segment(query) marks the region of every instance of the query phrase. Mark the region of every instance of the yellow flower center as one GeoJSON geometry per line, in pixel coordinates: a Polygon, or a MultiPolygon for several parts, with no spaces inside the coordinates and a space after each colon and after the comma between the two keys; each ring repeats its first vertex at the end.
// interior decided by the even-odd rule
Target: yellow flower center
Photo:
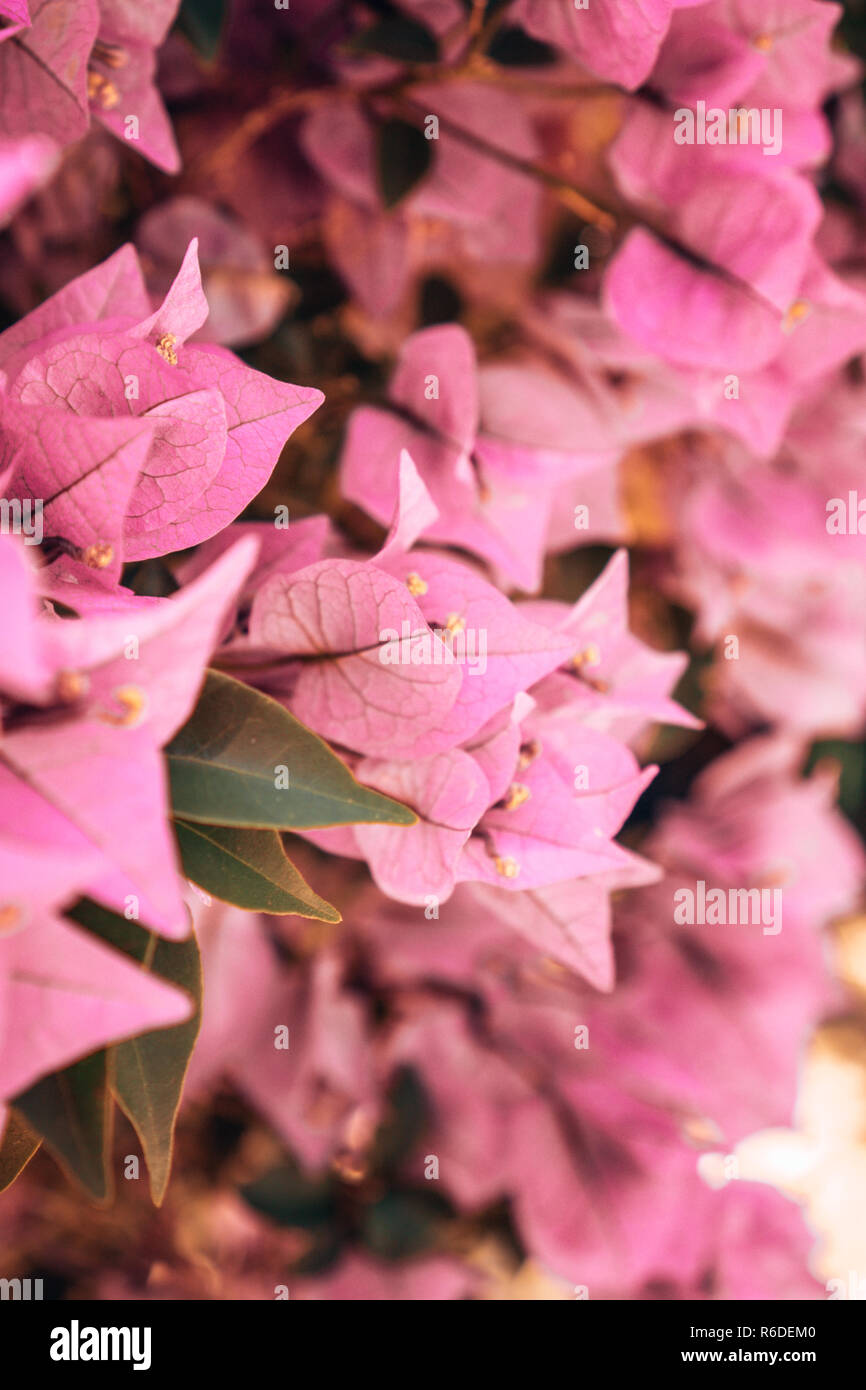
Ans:
{"type": "Polygon", "coordinates": [[[406,578],[406,586],[412,596],[421,596],[427,593],[429,586],[421,577],[418,573],[413,571],[406,578]]]}
{"type": "Polygon", "coordinates": [[[82,553],[82,561],[89,568],[97,570],[105,569],[114,561],[114,548],[107,542],[98,541],[88,546],[82,553]]]}
{"type": "Polygon", "coordinates": [[[164,333],[156,344],[156,350],[163,359],[171,366],[177,365],[178,360],[176,350],[177,339],[173,333],[164,333]]]}
{"type": "Polygon", "coordinates": [[[521,870],[516,860],[510,856],[497,856],[494,861],[497,872],[503,877],[509,879],[515,879],[521,870]]]}
{"type": "Polygon", "coordinates": [[[89,69],[87,75],[87,93],[89,100],[95,103],[103,110],[110,110],[118,105],[120,98],[119,91],[113,82],[93,69],[89,69]]]}
{"type": "Polygon", "coordinates": [[[513,782],[509,788],[504,800],[504,810],[509,811],[516,810],[527,801],[530,799],[531,795],[530,789],[525,785],[518,782],[513,782]]]}

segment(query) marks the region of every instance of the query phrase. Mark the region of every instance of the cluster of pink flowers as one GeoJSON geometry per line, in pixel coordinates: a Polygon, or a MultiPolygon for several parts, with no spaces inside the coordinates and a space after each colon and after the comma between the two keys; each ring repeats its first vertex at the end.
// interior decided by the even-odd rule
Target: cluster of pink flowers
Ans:
{"type": "MultiPolygon", "coordinates": [[[[0,339],[0,1128],[33,1083],[107,1045],[190,1019],[191,999],[67,915],[83,896],[173,942],[195,930],[204,965],[204,1019],[187,1078],[187,1117],[229,1084],[286,1145],[286,1171],[220,1200],[236,1297],[271,1297],[281,1263],[270,1248],[251,1277],[249,1256],[280,1204],[320,1206],[293,1298],[456,1298],[475,1295],[482,1277],[467,1231],[485,1225],[582,1298],[820,1297],[808,1267],[810,1237],[795,1206],[769,1188],[705,1183],[697,1159],[791,1116],[802,1049],[817,1020],[838,1002],[821,933],[862,900],[866,857],[826,766],[803,772],[814,739],[861,740],[866,729],[866,377],[865,163],[857,116],[859,65],[834,44],[839,7],[816,0],[607,0],[516,0],[487,18],[456,0],[395,5],[419,58],[373,43],[366,7],[341,0],[299,0],[284,12],[236,0],[222,37],[223,69],[249,100],[238,110],[174,23],[177,0],[0,0],[0,225],[8,224],[0,289],[17,316],[0,339]],[[194,712],[208,666],[275,700],[328,744],[359,783],[412,809],[416,824],[303,825],[286,848],[344,918],[335,928],[210,901],[188,886],[174,835],[164,749],[194,712]],[[315,435],[329,392],[279,379],[290,354],[259,371],[228,349],[269,339],[299,296],[290,279],[313,246],[345,285],[340,331],[357,355],[382,365],[380,389],[352,401],[331,458],[334,512],[264,521],[280,482],[257,504],[293,431],[315,435]],[[105,245],[92,208],[133,155],[184,181],[137,197],[135,243],[105,245]],[[629,545],[657,610],[692,613],[691,651],[658,650],[629,606],[629,545]],[[780,893],[779,919],[677,919],[677,894],[700,886],[757,902],[780,893]],[[668,803],[654,793],[661,729],[698,757],[668,803]],[[418,308],[430,277],[446,278],[461,302],[460,321],[425,322],[418,308]],[[133,567],[166,559],[175,593],[148,597],[133,567]],[[389,1149],[402,1088],[418,1088],[418,1125],[389,1149]],[[675,139],[678,115],[724,111],[699,139],[675,139]],[[542,276],[563,214],[570,274],[542,276]],[[592,582],[549,579],[576,549],[592,582]],[[289,87],[273,34],[300,55],[289,87]],[[831,175],[847,199],[821,201],[831,175]],[[354,1188],[351,1222],[338,1196],[354,1188]]],[[[141,1297],[134,1279],[111,1274],[103,1297],[141,1297]]]]}

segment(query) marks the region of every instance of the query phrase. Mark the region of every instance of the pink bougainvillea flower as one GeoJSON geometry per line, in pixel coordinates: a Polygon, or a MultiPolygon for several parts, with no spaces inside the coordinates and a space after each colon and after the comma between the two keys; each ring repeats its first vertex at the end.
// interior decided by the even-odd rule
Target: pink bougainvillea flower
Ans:
{"type": "MultiPolygon", "coordinates": [[[[328,852],[366,860],[376,884],[391,898],[410,904],[445,903],[459,881],[511,890],[515,902],[500,909],[506,922],[560,961],[609,989],[611,981],[609,892],[623,885],[654,881],[654,868],[620,848],[612,839],[656,769],[639,770],[633,755],[620,743],[581,725],[579,715],[538,720],[530,711],[521,724],[513,717],[498,719],[462,749],[400,761],[364,759],[352,764],[358,780],[405,801],[417,812],[420,823],[402,836],[378,827],[358,826],[311,832],[306,837],[328,852]],[[589,876],[586,892],[574,878],[589,876]]],[[[480,899],[493,906],[494,898],[479,888],[480,899]]]]}
{"type": "Polygon", "coordinates": [[[114,133],[168,172],[176,172],[181,164],[166,111],[154,85],[155,56],[178,9],[178,0],[154,0],[146,8],[130,0],[29,0],[29,7],[21,0],[7,0],[0,17],[11,21],[0,32],[0,98],[3,132],[7,136],[45,135],[64,146],[86,134],[92,113],[114,133]]]}
{"type": "Polygon", "coordinates": [[[834,805],[835,775],[828,769],[818,769],[808,778],[797,777],[803,753],[796,739],[779,736],[750,739],[710,765],[697,780],[687,810],[671,809],[652,839],[654,848],[665,862],[699,863],[722,880],[735,883],[760,881],[778,888],[784,897],[785,927],[814,931],[821,923],[854,908],[866,863],[858,835],[834,805]]]}
{"type": "Polygon", "coordinates": [[[820,109],[829,94],[857,79],[855,60],[830,48],[830,39],[842,13],[842,6],[809,0],[788,0],[782,5],[768,7],[760,0],[711,0],[696,7],[681,8],[675,13],[652,75],[652,85],[673,105],[692,105],[699,99],[714,107],[783,108],[786,137],[797,111],[813,118],[822,140],[815,152],[820,156],[827,139],[820,109]]]}
{"type": "Polygon", "coordinates": [[[366,310],[375,316],[391,313],[405,293],[413,272],[437,257],[437,243],[474,257],[510,264],[531,261],[537,249],[540,196],[539,184],[511,162],[537,158],[539,145],[526,111],[492,84],[456,81],[412,87],[410,119],[414,116],[420,131],[429,115],[440,123],[435,141],[431,141],[431,168],[396,206],[385,211],[376,170],[377,123],[362,111],[355,96],[336,93],[317,103],[301,125],[299,141],[308,161],[332,190],[325,211],[324,234],[335,263],[366,310]]]}
{"type": "Polygon", "coordinates": [[[88,570],[116,579],[122,559],[144,559],[195,544],[225,527],[263,486],[287,436],[319,405],[322,393],[278,382],[247,367],[223,349],[185,343],[207,316],[193,242],[161,306],[152,313],[134,250],[128,246],[59,293],[0,337],[0,363],[8,381],[2,407],[9,426],[4,463],[10,467],[9,496],[43,499],[47,533],[88,570]]]}
{"type": "Polygon", "coordinates": [[[361,753],[408,755],[424,734],[446,719],[462,685],[461,668],[453,663],[442,639],[431,632],[407,585],[370,562],[337,559],[322,561],[289,575],[276,574],[267,580],[254,598],[249,621],[249,641],[254,651],[269,653],[272,668],[276,657],[283,669],[276,665],[269,683],[273,689],[283,685],[290,708],[302,721],[330,740],[361,753]],[[419,663],[382,660],[383,651],[400,653],[394,646],[404,632],[428,639],[430,659],[419,663]]]}
{"type": "Polygon", "coordinates": [[[464,889],[471,910],[476,907],[521,935],[541,954],[581,976],[597,989],[608,992],[614,988],[615,966],[611,936],[612,916],[611,894],[621,889],[636,887],[656,882],[662,875],[662,869],[636,855],[629,854],[613,869],[575,880],[568,880],[518,893],[502,894],[497,887],[473,883],[464,889]]]}
{"type": "Polygon", "coordinates": [[[524,1241],[553,1272],[572,1280],[597,1297],[636,1294],[645,1285],[696,1284],[706,1233],[681,1220],[683,1209],[695,1214],[701,1186],[694,1170],[694,1156],[678,1141],[675,1123],[662,1109],[597,1080],[580,1086],[559,1111],[534,1097],[513,1112],[508,1131],[515,1216],[524,1241]],[[543,1168],[536,1155],[545,1153],[543,1168]]]}
{"type": "Polygon", "coordinates": [[[422,617],[434,632],[442,633],[463,675],[456,699],[441,723],[431,725],[414,743],[417,755],[443,750],[469,739],[512,700],[566,660],[570,640],[523,616],[518,608],[469,566],[436,552],[414,551],[407,556],[387,557],[382,566],[413,588],[422,617]]]}
{"type": "Polygon", "coordinates": [[[612,840],[657,770],[653,765],[641,770],[630,750],[609,735],[582,725],[578,720],[532,712],[520,727],[527,742],[508,795],[486,813],[464,850],[458,873],[462,881],[478,880],[514,891],[542,888],[572,878],[618,870],[629,862],[627,854],[612,840]]]}
{"type": "Polygon", "coordinates": [[[855,832],[832,806],[832,786],[825,775],[797,779],[798,751],[787,739],[763,738],[746,742],[713,763],[698,778],[688,802],[672,807],[645,844],[646,851],[667,870],[665,880],[622,902],[617,918],[629,948],[630,967],[617,992],[614,1008],[629,1018],[631,1065],[645,1069],[648,1053],[665,1059],[679,1095],[709,1120],[727,1142],[734,1142],[755,1129],[789,1122],[795,1095],[800,1052],[813,1023],[831,1003],[835,993],[827,974],[820,928],[834,916],[854,909],[861,891],[866,860],[855,832]],[[673,912],[687,890],[695,902],[700,880],[709,888],[762,890],[762,920],[678,924],[673,912]]]}
{"type": "MultiPolygon", "coordinates": [[[[450,650],[460,634],[467,643],[459,658],[462,677],[456,697],[407,749],[391,743],[386,756],[352,763],[358,778],[411,804],[420,821],[407,835],[364,826],[314,832],[308,837],[329,852],[366,859],[376,883],[391,897],[415,905],[449,898],[457,880],[479,881],[518,891],[544,888],[579,875],[607,875],[604,886],[629,879],[635,866],[612,839],[655,769],[641,772],[627,747],[595,728],[624,724],[630,734],[658,715],[690,723],[692,717],[663,696],[682,669],[682,659],[652,652],[628,634],[626,614],[627,569],[624,551],[581,602],[567,635],[568,609],[551,615],[549,605],[540,604],[542,623],[527,623],[519,610],[467,566],[435,552],[412,549],[416,535],[428,528],[436,510],[407,451],[400,460],[398,504],[384,547],[368,566],[403,580],[428,626],[398,645],[410,656],[414,639],[439,632],[450,650]],[[571,691],[571,678],[551,673],[574,656],[574,644],[584,629],[608,633],[605,672],[610,682],[620,681],[622,694],[605,707],[602,696],[571,691]],[[542,710],[524,692],[531,687],[543,694],[542,710]]],[[[576,918],[598,906],[598,935],[607,940],[606,890],[575,907],[576,918]]],[[[552,935],[544,904],[538,906],[539,932],[552,935]]],[[[253,646],[274,645],[252,621],[253,646]]],[[[321,701],[310,700],[306,718],[322,721],[321,701]]],[[[297,574],[280,582],[290,604],[297,574]]],[[[287,689],[288,703],[298,713],[297,690],[287,689]]],[[[563,899],[550,909],[558,913],[569,923],[563,899]]],[[[604,972],[596,948],[596,976],[604,972]]],[[[432,648],[419,670],[434,661],[432,648]]]]}
{"type": "Polygon", "coordinates": [[[628,551],[620,550],[571,609],[564,604],[543,600],[520,605],[523,612],[574,641],[568,664],[569,676],[557,673],[531,691],[541,708],[554,708],[563,704],[575,705],[583,722],[628,741],[650,721],[700,727],[702,723],[668,696],[688,664],[688,654],[656,652],[630,633],[628,613],[628,551]]]}
{"type": "Polygon", "coordinates": [[[366,948],[375,951],[377,975],[410,988],[418,979],[431,978],[483,993],[495,988],[497,964],[506,961],[516,972],[562,974],[563,969],[605,992],[613,989],[615,969],[611,937],[612,895],[623,889],[657,882],[663,871],[636,855],[628,855],[619,868],[580,879],[570,879],[545,888],[505,894],[496,886],[478,883],[460,883],[451,895],[437,904],[436,926],[400,905],[379,898],[355,908],[350,918],[360,925],[366,948]]]}
{"type": "Polygon", "coordinates": [[[375,834],[376,827],[360,825],[353,829],[358,851],[365,858],[376,882],[385,893],[404,902],[423,904],[431,896],[444,900],[453,889],[457,863],[464,844],[490,802],[490,785],[476,762],[468,753],[454,749],[429,758],[417,757],[399,763],[364,759],[354,771],[363,783],[396,798],[413,808],[420,819],[411,836],[389,833],[389,827],[382,827],[383,834],[375,834]]]}
{"type": "Polygon", "coordinates": [[[312,971],[281,971],[262,918],[221,905],[195,910],[197,935],[200,940],[207,998],[201,1037],[190,1071],[190,1094],[196,1094],[226,1073],[274,1126],[308,1167],[318,1167],[343,1146],[346,1128],[357,1108],[372,1104],[374,1097],[363,1005],[342,988],[343,965],[333,953],[319,953],[312,971]],[[278,1030],[288,1029],[285,1046],[278,1046],[278,1030]]]}
{"type": "MultiPolygon", "coordinates": [[[[817,264],[807,269],[802,289],[809,294],[811,328],[805,339],[796,332],[786,334],[780,355],[763,368],[739,374],[739,394],[732,399],[728,377],[716,369],[664,362],[630,336],[594,302],[584,296],[560,292],[541,295],[523,316],[523,325],[534,342],[568,362],[571,380],[557,380],[558,401],[551,388],[549,367],[543,373],[530,357],[509,370],[495,365],[482,371],[482,381],[490,376],[495,416],[509,409],[514,378],[532,369],[536,397],[550,398],[552,422],[581,440],[614,450],[614,458],[629,446],[660,439],[690,427],[710,425],[740,437],[755,453],[770,454],[779,446],[789,417],[801,397],[804,384],[853,351],[862,331],[864,305],[860,293],[817,264]]],[[[578,541],[622,538],[621,507],[601,504],[595,494],[604,482],[615,496],[617,472],[611,465],[599,475],[581,474],[554,503],[549,548],[570,548],[578,541]],[[583,503],[581,530],[572,523],[575,505],[583,503]]]]}
{"type": "MultiPolygon", "coordinates": [[[[558,1007],[540,1009],[531,996],[487,1014],[478,1028],[455,1001],[427,994],[410,1007],[389,1038],[385,1057],[392,1065],[409,1064],[419,1070],[432,1101],[433,1126],[422,1143],[438,1156],[441,1182],[460,1209],[472,1212],[506,1196],[511,1200],[519,1230],[527,1248],[557,1274],[584,1285],[600,1297],[664,1274],[684,1280],[699,1266],[703,1233],[683,1226],[680,1216],[685,1192],[692,1202],[701,1189],[693,1154],[678,1140],[675,1120],[662,1109],[616,1088],[608,1070],[602,1085],[590,1053],[576,1051],[572,1041],[581,1001],[564,995],[558,1007]],[[549,1082],[542,1096],[536,1089],[539,1067],[549,1082]]],[[[420,1151],[407,1166],[422,1172],[420,1151]]]]}
{"type": "Polygon", "coordinates": [[[0,32],[3,37],[9,37],[7,26],[29,27],[32,23],[27,0],[0,0],[0,19],[5,20],[4,28],[0,32]]]}
{"type": "Polygon", "coordinates": [[[428,757],[462,744],[520,692],[564,661],[569,644],[522,616],[502,594],[468,566],[433,552],[404,550],[436,512],[410,457],[403,453],[393,527],[383,550],[371,561],[328,559],[293,573],[271,575],[253,600],[248,637],[252,657],[259,655],[271,689],[282,685],[287,702],[299,718],[344,747],[375,757],[428,757]],[[281,682],[273,657],[286,669],[281,682]]]}
{"type": "MultiPolygon", "coordinates": [[[[597,451],[578,452],[565,443],[575,438],[574,432],[560,434],[552,447],[538,437],[539,395],[531,380],[519,380],[509,383],[510,417],[486,431],[479,397],[485,374],[479,378],[472,341],[462,326],[451,324],[422,330],[406,340],[390,385],[386,407],[361,407],[351,418],[343,452],[341,481],[344,494],[385,525],[389,521],[397,498],[400,451],[408,448],[439,514],[425,529],[425,538],[460,546],[479,555],[526,590],[537,589],[554,488],[565,479],[587,472],[606,457],[597,451]]],[[[492,414],[502,396],[503,382],[490,381],[485,392],[492,414]]]]}
{"type": "Polygon", "coordinates": [[[617,83],[629,89],[638,88],[648,76],[670,23],[675,0],[644,0],[637,6],[622,0],[594,0],[584,7],[575,6],[571,0],[517,0],[511,15],[533,36],[556,46],[604,80],[617,83]]]}
{"type": "Polygon", "coordinates": [[[800,1207],[779,1192],[757,1183],[735,1182],[722,1192],[719,1201],[704,1201],[714,1226],[708,1257],[712,1251],[711,1275],[702,1279],[702,1287],[685,1296],[705,1297],[721,1301],[777,1299],[781,1301],[801,1301],[826,1297],[827,1288],[810,1274],[809,1260],[813,1239],[800,1207]]]}
{"type": "Polygon", "coordinates": [[[181,898],[175,847],[167,821],[167,793],[160,749],[192,711],[207,661],[255,554],[253,542],[243,541],[173,599],[115,614],[96,615],[71,623],[34,615],[32,592],[16,601],[17,610],[29,611],[35,630],[28,639],[32,651],[29,697],[44,707],[46,714],[13,705],[8,709],[0,765],[3,793],[0,829],[31,835],[37,844],[64,850],[101,853],[101,868],[88,885],[92,895],[121,910],[138,901],[142,921],[169,936],[184,936],[189,924],[181,898]]]}
{"type": "Polygon", "coordinates": [[[11,836],[0,830],[0,1092],[0,1098],[9,1099],[42,1076],[116,1039],[185,1020],[193,1010],[189,996],[138,968],[129,959],[56,914],[85,891],[89,879],[98,871],[100,857],[95,847],[80,853],[42,847],[14,833],[24,827],[14,827],[11,836]]]}
{"type": "Polygon", "coordinates": [[[789,314],[800,293],[821,213],[821,203],[809,182],[787,170],[744,169],[725,147],[715,160],[706,160],[706,146],[684,146],[660,138],[660,127],[667,131],[666,114],[643,107],[633,113],[611,151],[611,162],[622,191],[662,221],[664,234],[677,240],[687,254],[683,255],[642,227],[630,232],[605,277],[607,301],[618,323],[642,344],[669,361],[689,366],[702,365],[735,372],[761,367],[782,350],[785,335],[800,319],[789,314]]]}
{"type": "Polygon", "coordinates": [[[0,934],[0,1095],[8,1100],[44,1076],[111,1042],[182,1022],[192,1014],[192,1000],[183,992],[145,972],[120,953],[104,945],[83,930],[48,913],[42,913],[25,928],[10,935],[0,934]]]}
{"type": "Polygon", "coordinates": [[[27,197],[50,177],[57,165],[58,159],[58,148],[54,142],[44,137],[31,136],[18,140],[0,140],[0,228],[8,221],[27,197]]]}
{"type": "Polygon", "coordinates": [[[169,290],[177,262],[193,238],[197,238],[203,286],[209,309],[208,319],[193,336],[193,342],[216,342],[226,346],[242,346],[270,336],[293,297],[293,283],[277,272],[260,239],[240,221],[202,199],[187,196],[174,198],[151,209],[139,224],[136,240],[145,265],[149,290],[160,298],[169,290]]]}
{"type": "Polygon", "coordinates": [[[795,445],[787,446],[778,463],[760,465],[749,455],[733,446],[715,447],[712,479],[697,458],[680,459],[669,482],[669,505],[677,520],[677,553],[670,583],[673,592],[698,611],[697,638],[718,648],[709,694],[714,718],[735,733],[760,719],[804,732],[855,733],[864,721],[864,613],[858,597],[862,590],[866,548],[861,535],[833,535],[828,530],[828,498],[832,494],[846,503],[862,464],[848,462],[841,432],[835,453],[833,486],[827,476],[825,432],[817,455],[804,432],[799,465],[794,465],[795,445]],[[781,523],[770,532],[758,519],[773,514],[781,523]]]}
{"type": "MultiPolygon", "coordinates": [[[[819,376],[860,350],[866,340],[866,299],[859,290],[839,279],[808,246],[804,257],[791,256],[784,268],[781,297],[775,302],[747,281],[724,269],[696,266],[643,228],[630,232],[610,266],[605,288],[607,309],[635,341],[680,368],[716,373],[716,401],[712,408],[715,423],[730,424],[718,399],[719,384],[730,386],[732,372],[739,375],[738,394],[746,387],[753,393],[748,409],[754,419],[763,400],[769,403],[769,419],[759,421],[757,443],[768,453],[778,444],[784,422],[796,401],[799,383],[819,376]],[[788,272],[799,259],[799,278],[794,284],[788,280],[788,272]],[[789,299],[784,312],[781,300],[789,299]]],[[[768,250],[772,241],[768,230],[748,242],[768,250]]],[[[737,424],[737,431],[753,442],[746,415],[737,424]]],[[[768,184],[765,189],[772,204],[776,196],[768,184]]],[[[783,198],[775,212],[783,213],[783,198]]]]}
{"type": "Polygon", "coordinates": [[[92,112],[112,133],[130,143],[155,164],[170,173],[176,173],[180,167],[180,159],[168,116],[155,86],[156,50],[162,44],[179,7],[179,0],[151,0],[145,7],[132,0],[98,0],[99,28],[88,66],[88,93],[92,112]]]}
{"type": "Polygon", "coordinates": [[[39,609],[36,592],[35,574],[28,557],[28,548],[11,537],[0,535],[0,588],[4,596],[3,641],[0,645],[0,690],[5,696],[28,702],[40,700],[50,688],[52,673],[37,621],[39,609]]]}
{"type": "MultiPolygon", "coordinates": [[[[684,966],[703,982],[700,989],[667,975],[657,959],[658,993],[651,1015],[637,996],[654,977],[651,961],[638,973],[629,940],[642,952],[661,953],[661,936],[669,934],[673,886],[660,884],[624,903],[625,981],[609,999],[587,996],[559,966],[530,949],[530,934],[504,929],[496,903],[471,886],[460,887],[435,920],[412,921],[406,909],[361,903],[347,920],[377,978],[386,981],[394,1016],[379,1049],[383,1067],[409,1064],[417,1070],[432,1104],[432,1124],[406,1165],[407,1176],[422,1172],[425,1154],[436,1153],[444,1188],[461,1209],[474,1211],[508,1195],[527,1249],[568,1280],[588,1285],[594,1297],[710,1297],[733,1277],[718,1239],[722,1224],[735,1243],[759,1221],[747,1190],[734,1183],[722,1201],[697,1178],[696,1162],[701,1132],[719,1138],[706,1117],[715,1117],[728,1132],[771,1113],[782,1092],[776,1077],[780,1064],[789,1084],[793,1073],[791,1041],[827,994],[814,953],[790,944],[772,958],[740,940],[682,950],[684,966]],[[743,1031],[742,1048],[756,1057],[730,1071],[730,1048],[741,1041],[697,1046],[705,1016],[736,1021],[743,1031]],[[769,1044],[758,1034],[761,993],[779,966],[769,1030],[781,1029],[785,1042],[769,1044]],[[574,1039],[585,1023],[593,1044],[580,1050],[574,1039]],[[674,1018],[675,1044],[666,1036],[665,1014],[674,1018]],[[461,1007],[462,990],[471,991],[472,1009],[461,1007]],[[471,1104],[464,1079],[472,1075],[471,1104]],[[682,1223],[684,1204],[692,1220],[682,1223]]],[[[777,1234],[802,1254],[805,1235],[793,1222],[770,1223],[777,1234]]],[[[516,893],[507,900],[516,907],[537,895],[516,893]]],[[[748,1285],[754,1297],[762,1276],[748,1285]]]]}
{"type": "Polygon", "coordinates": [[[245,602],[250,602],[267,579],[276,574],[290,574],[305,568],[325,558],[338,558],[344,554],[345,546],[326,515],[314,515],[293,520],[285,528],[266,521],[235,522],[195,549],[194,554],[178,563],[175,571],[182,582],[187,583],[202,573],[240,538],[249,537],[256,541],[258,548],[258,559],[244,586],[243,597],[245,602]]]}
{"type": "MultiPolygon", "coordinates": [[[[88,127],[87,63],[97,34],[99,15],[97,0],[29,0],[29,27],[0,32],[6,38],[0,45],[0,110],[4,137],[44,135],[63,145],[84,135],[88,127]]],[[[24,25],[23,6],[15,5],[14,10],[7,7],[6,16],[24,25]]]]}
{"type": "MultiPolygon", "coordinates": [[[[640,890],[632,905],[626,897],[617,909],[617,927],[631,940],[612,1000],[630,1022],[620,1047],[620,1065],[648,1076],[652,1066],[686,1111],[703,1120],[711,1142],[734,1142],[758,1127],[789,1122],[795,1098],[801,1054],[811,1030],[836,997],[827,977],[824,950],[814,921],[807,930],[800,929],[781,889],[782,924],[779,933],[765,935],[761,924],[675,926],[672,918],[676,904],[697,899],[699,881],[728,897],[729,887],[763,888],[765,881],[759,877],[723,878],[708,864],[683,859],[678,866],[665,861],[666,878],[658,885],[640,890]]],[[[659,859],[659,849],[651,843],[647,851],[659,859]]]]}

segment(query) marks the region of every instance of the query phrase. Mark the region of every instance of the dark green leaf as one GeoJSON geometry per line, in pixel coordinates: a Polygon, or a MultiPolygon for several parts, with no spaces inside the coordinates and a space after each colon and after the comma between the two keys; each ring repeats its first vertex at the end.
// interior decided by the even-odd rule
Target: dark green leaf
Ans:
{"type": "Polygon", "coordinates": [[[111,1191],[111,1179],[107,1160],[111,1114],[106,1052],[101,1051],[62,1070],[47,1076],[21,1095],[14,1098],[14,1105],[31,1127],[42,1136],[51,1153],[66,1170],[79,1181],[92,1196],[101,1201],[107,1200],[111,1191]]]}
{"type": "Polygon", "coordinates": [[[330,1222],[333,1214],[332,1185],[327,1179],[309,1178],[293,1163],[287,1162],[241,1188],[241,1194],[253,1208],[279,1224],[292,1227],[314,1228],[330,1222]]]}
{"type": "Polygon", "coordinates": [[[162,1202],[170,1173],[175,1122],[186,1072],[200,1025],[202,980],[199,949],[194,934],[181,941],[169,941],[88,899],[81,899],[69,914],[76,922],[142,964],[142,968],[187,992],[195,1002],[195,1014],[185,1023],[145,1033],[112,1047],[113,1093],[138,1134],[147,1163],[152,1197],[157,1206],[162,1202]]]}
{"type": "Polygon", "coordinates": [[[333,923],[341,921],[339,912],[315,894],[285,854],[278,832],[195,824],[178,820],[175,824],[185,874],[206,891],[221,900],[249,910],[280,914],[293,914],[333,923]]]}
{"type": "Polygon", "coordinates": [[[224,674],[210,671],[194,714],[166,748],[173,809],[183,820],[215,825],[291,830],[365,822],[412,825],[417,817],[400,803],[361,786],[327,745],[274,700],[224,674]]]}
{"type": "Polygon", "coordinates": [[[436,1237],[437,1226],[442,1214],[437,1201],[427,1199],[424,1195],[389,1193],[365,1211],[363,1226],[364,1243],[372,1253],[386,1260],[399,1260],[419,1253],[431,1247],[436,1237]]]}
{"type": "Polygon", "coordinates": [[[431,143],[417,127],[395,117],[382,123],[376,131],[376,168],[378,185],[385,208],[392,208],[413,189],[424,176],[430,166],[432,157],[431,143]]]}
{"type": "Polygon", "coordinates": [[[824,739],[812,743],[805,770],[808,774],[820,763],[825,762],[838,767],[839,775],[838,803],[843,811],[862,829],[866,828],[866,743],[837,739],[824,739]]]}
{"type": "Polygon", "coordinates": [[[303,1255],[294,1263],[293,1274],[301,1276],[318,1277],[334,1268],[344,1251],[345,1233],[336,1223],[314,1227],[309,1233],[309,1242],[305,1247],[303,1255]]]}
{"type": "Polygon", "coordinates": [[[555,48],[530,36],[518,27],[507,27],[501,29],[494,35],[485,55],[502,66],[527,67],[550,66],[558,60],[559,56],[555,48]]]}
{"type": "Polygon", "coordinates": [[[0,1193],[10,1186],[31,1159],[41,1144],[41,1136],[32,1129],[20,1114],[13,1109],[8,1112],[7,1122],[0,1143],[0,1193]]]}
{"type": "Polygon", "coordinates": [[[428,1098],[417,1071],[409,1065],[399,1067],[389,1085],[384,1118],[377,1131],[373,1148],[373,1167],[377,1172],[392,1171],[404,1165],[430,1121],[430,1108],[428,1098]]]}
{"type": "Polygon", "coordinates": [[[392,14],[385,16],[367,30],[353,38],[348,46],[354,52],[375,53],[401,61],[413,63],[435,63],[439,57],[439,46],[436,36],[419,21],[407,15],[392,14]]]}
{"type": "Polygon", "coordinates": [[[229,0],[184,0],[179,15],[179,23],[201,55],[210,62],[215,58],[219,48],[229,0]]]}

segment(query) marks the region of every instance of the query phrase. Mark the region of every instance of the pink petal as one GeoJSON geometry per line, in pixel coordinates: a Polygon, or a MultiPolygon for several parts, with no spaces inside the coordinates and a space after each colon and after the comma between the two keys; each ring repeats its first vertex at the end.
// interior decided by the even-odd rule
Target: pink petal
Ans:
{"type": "Polygon", "coordinates": [[[401,641],[404,622],[413,635],[428,631],[422,615],[405,585],[369,563],[328,559],[288,577],[276,575],[266,582],[253,602],[249,626],[250,644],[290,655],[315,659],[302,662],[290,699],[290,708],[302,721],[336,743],[372,755],[397,755],[410,750],[452,707],[463,679],[459,668],[443,659],[440,663],[414,664],[382,658],[402,654],[392,644],[401,641]]]}
{"type": "Polygon", "coordinates": [[[32,1085],[38,1078],[92,1052],[105,1044],[187,1020],[192,1011],[192,1001],[187,994],[143,971],[138,965],[77,927],[47,916],[11,937],[0,937],[0,977],[6,1015],[0,1066],[0,1091],[8,1099],[32,1085]]]}
{"type": "Polygon", "coordinates": [[[454,886],[454,872],[464,843],[489,804],[489,785],[478,764],[467,754],[455,749],[446,754],[399,763],[364,759],[356,770],[360,781],[412,807],[420,817],[417,825],[408,828],[366,825],[355,826],[355,840],[379,887],[390,896],[406,903],[424,904],[430,895],[446,900],[454,886]]]}

